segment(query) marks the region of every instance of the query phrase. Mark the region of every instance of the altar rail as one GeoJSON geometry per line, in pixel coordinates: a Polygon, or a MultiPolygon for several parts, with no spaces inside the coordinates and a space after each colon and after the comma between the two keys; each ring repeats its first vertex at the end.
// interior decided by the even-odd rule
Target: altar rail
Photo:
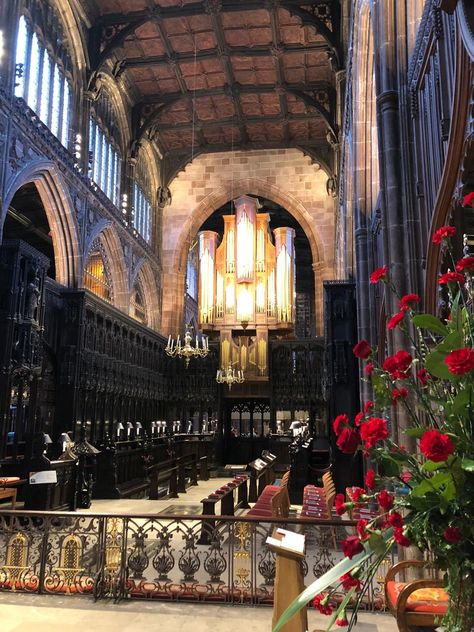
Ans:
{"type": "MultiPolygon", "coordinates": [[[[271,604],[273,600],[275,572],[275,555],[264,543],[276,524],[270,519],[219,516],[212,528],[204,516],[104,514],[61,512],[49,513],[44,512],[6,511],[0,514],[0,591],[64,595],[88,595],[95,598],[133,599],[151,599],[177,601],[223,602],[237,604],[271,604]],[[210,529],[204,545],[199,542],[202,529],[210,529]]],[[[331,568],[343,556],[340,550],[340,540],[354,532],[355,521],[291,519],[279,519],[278,525],[306,534],[306,557],[302,564],[306,585],[331,568]],[[333,548],[332,537],[335,531],[339,545],[337,551],[333,548]]],[[[370,610],[383,609],[383,573],[375,577],[364,606],[370,610]]],[[[392,555],[381,568],[387,569],[393,562],[392,555]]]]}

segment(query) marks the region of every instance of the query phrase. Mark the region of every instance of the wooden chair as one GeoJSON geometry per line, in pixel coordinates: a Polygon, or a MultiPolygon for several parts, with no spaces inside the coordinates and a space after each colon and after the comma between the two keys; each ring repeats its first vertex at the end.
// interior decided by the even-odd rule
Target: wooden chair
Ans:
{"type": "Polygon", "coordinates": [[[429,568],[429,562],[414,560],[407,560],[398,563],[388,570],[385,580],[385,599],[387,608],[396,619],[399,632],[410,632],[418,627],[423,627],[435,629],[440,625],[440,620],[446,612],[448,604],[448,596],[442,587],[443,583],[441,579],[428,578],[405,582],[395,581],[396,575],[408,568],[429,568]]]}
{"type": "Polygon", "coordinates": [[[19,482],[21,478],[17,477],[0,477],[0,499],[11,498],[11,508],[14,509],[16,505],[17,489],[16,487],[10,487],[8,486],[19,482]]]}

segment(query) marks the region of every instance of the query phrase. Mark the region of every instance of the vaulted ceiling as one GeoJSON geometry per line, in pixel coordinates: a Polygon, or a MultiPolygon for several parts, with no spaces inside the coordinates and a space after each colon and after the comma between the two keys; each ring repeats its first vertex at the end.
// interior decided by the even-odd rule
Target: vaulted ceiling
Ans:
{"type": "Polygon", "coordinates": [[[165,180],[199,153],[237,149],[298,147],[327,166],[332,164],[331,147],[337,139],[335,116],[335,71],[341,67],[340,24],[339,1],[324,0],[95,0],[97,16],[90,33],[91,88],[104,69],[111,68],[115,76],[125,75],[133,103],[133,133],[135,141],[147,137],[155,141],[164,158],[165,180]]]}

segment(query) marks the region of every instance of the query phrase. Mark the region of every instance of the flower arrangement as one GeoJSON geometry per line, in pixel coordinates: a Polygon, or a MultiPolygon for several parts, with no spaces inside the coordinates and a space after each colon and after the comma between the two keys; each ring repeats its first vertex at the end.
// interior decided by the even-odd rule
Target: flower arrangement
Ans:
{"type": "MultiPolygon", "coordinates": [[[[433,234],[433,242],[445,249],[455,271],[449,271],[439,276],[438,283],[448,290],[450,314],[445,321],[428,314],[418,313],[421,298],[413,293],[398,297],[399,311],[388,320],[388,329],[399,329],[406,339],[405,346],[378,363],[376,350],[365,340],[359,341],[352,350],[364,365],[365,378],[371,385],[373,400],[368,401],[352,422],[344,413],[332,421],[338,447],[343,453],[354,454],[360,450],[371,465],[366,471],[364,488],[353,488],[349,500],[342,493],[336,496],[335,511],[342,516],[362,503],[377,507],[376,517],[358,520],[356,534],[348,537],[341,543],[345,558],[335,567],[308,587],[283,615],[275,628],[275,632],[301,607],[311,601],[323,614],[332,615],[327,630],[334,625],[350,629],[355,625],[358,609],[377,569],[394,543],[402,547],[413,545],[428,554],[434,565],[443,572],[445,588],[450,598],[450,606],[442,622],[447,632],[464,632],[474,626],[474,316],[471,309],[469,290],[474,272],[474,257],[466,256],[455,263],[451,241],[457,229],[445,225],[433,234]],[[391,439],[389,422],[393,409],[406,420],[404,433],[411,450],[391,439]],[[348,592],[337,608],[333,608],[332,594],[343,589],[348,592]],[[353,615],[346,616],[349,605],[353,615]]],[[[374,270],[370,277],[370,283],[384,283],[389,291],[396,292],[386,266],[374,270]]]]}

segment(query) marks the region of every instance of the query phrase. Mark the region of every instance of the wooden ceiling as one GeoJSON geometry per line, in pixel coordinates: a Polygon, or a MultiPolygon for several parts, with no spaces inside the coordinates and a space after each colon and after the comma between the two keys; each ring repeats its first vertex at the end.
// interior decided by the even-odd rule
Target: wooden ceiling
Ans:
{"type": "Polygon", "coordinates": [[[339,40],[340,10],[338,1],[323,0],[95,0],[98,16],[90,32],[91,88],[107,67],[116,77],[124,73],[134,103],[132,120],[134,140],[140,141],[145,136],[155,141],[164,158],[169,177],[199,153],[237,149],[298,147],[326,166],[331,163],[331,145],[338,138],[335,117],[335,71],[341,67],[341,49],[339,40]]]}

